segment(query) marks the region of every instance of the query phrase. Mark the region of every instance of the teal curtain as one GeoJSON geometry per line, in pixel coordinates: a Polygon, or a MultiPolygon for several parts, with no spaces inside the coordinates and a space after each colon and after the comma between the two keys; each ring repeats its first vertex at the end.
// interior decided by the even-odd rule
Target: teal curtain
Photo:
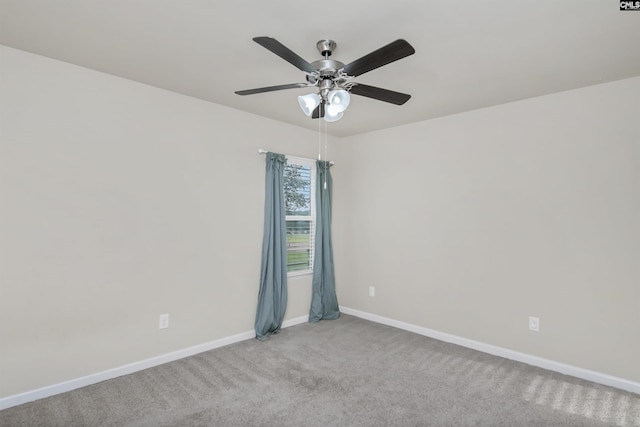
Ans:
{"type": "Polygon", "coordinates": [[[317,160],[316,189],[316,230],[312,284],[312,298],[309,318],[309,322],[316,322],[323,319],[330,320],[337,319],[340,315],[335,286],[335,279],[331,233],[332,189],[332,178],[330,172],[330,162],[317,160]]]}
{"type": "Polygon", "coordinates": [[[268,340],[271,334],[278,333],[281,328],[287,304],[287,265],[286,228],[283,184],[284,180],[283,176],[286,159],[284,155],[275,153],[266,153],[266,160],[264,227],[260,283],[257,311],[255,325],[256,338],[261,341],[268,340]]]}

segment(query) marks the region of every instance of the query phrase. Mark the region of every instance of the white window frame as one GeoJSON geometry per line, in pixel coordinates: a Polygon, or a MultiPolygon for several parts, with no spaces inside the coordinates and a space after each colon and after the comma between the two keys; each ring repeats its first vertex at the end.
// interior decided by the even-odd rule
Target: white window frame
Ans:
{"type": "Polygon", "coordinates": [[[310,221],[310,268],[306,270],[300,270],[287,272],[287,276],[297,276],[309,274],[312,274],[313,270],[315,243],[316,217],[316,205],[315,201],[316,197],[316,161],[311,159],[302,158],[291,156],[286,156],[287,164],[302,166],[310,169],[310,216],[285,215],[285,221],[310,221]]]}

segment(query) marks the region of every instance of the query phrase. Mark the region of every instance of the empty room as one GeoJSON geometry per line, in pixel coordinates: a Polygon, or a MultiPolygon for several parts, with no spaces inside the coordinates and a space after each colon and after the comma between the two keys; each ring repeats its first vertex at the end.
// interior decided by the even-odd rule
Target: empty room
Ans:
{"type": "Polygon", "coordinates": [[[0,426],[225,426],[420,426],[425,425],[640,426],[640,2],[612,0],[468,1],[424,0],[324,2],[272,1],[0,0],[0,426]]]}

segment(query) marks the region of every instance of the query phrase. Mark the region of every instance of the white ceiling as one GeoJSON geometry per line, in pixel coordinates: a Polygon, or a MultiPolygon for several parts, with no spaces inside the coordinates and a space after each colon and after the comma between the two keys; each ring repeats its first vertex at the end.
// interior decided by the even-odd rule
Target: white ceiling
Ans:
{"type": "Polygon", "coordinates": [[[328,126],[330,134],[347,136],[517,100],[640,75],[640,11],[619,11],[619,0],[466,0],[419,0],[316,2],[289,0],[107,0],[0,0],[0,44],[28,51],[310,129],[317,129],[318,121],[307,118],[297,106],[297,95],[309,93],[309,89],[297,89],[246,96],[234,95],[236,90],[306,81],[304,73],[251,40],[256,36],[272,36],[309,62],[320,59],[315,42],[328,37],[339,44],[332,58],[346,64],[400,37],[413,44],[416,54],[357,77],[356,81],[413,95],[403,107],[355,95],[343,119],[328,126]]]}

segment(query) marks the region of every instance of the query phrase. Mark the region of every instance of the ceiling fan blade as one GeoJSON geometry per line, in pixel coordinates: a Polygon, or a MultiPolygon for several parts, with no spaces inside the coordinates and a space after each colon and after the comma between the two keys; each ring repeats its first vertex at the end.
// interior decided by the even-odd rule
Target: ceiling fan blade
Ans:
{"type": "Polygon", "coordinates": [[[344,66],[344,72],[350,76],[358,76],[365,73],[395,61],[414,54],[415,50],[408,42],[403,39],[399,39],[372,52],[344,66]]]}
{"type": "Polygon", "coordinates": [[[248,95],[267,92],[274,91],[289,89],[308,87],[309,85],[305,83],[296,83],[292,84],[289,84],[273,86],[259,88],[251,89],[247,90],[235,91],[236,94],[241,95],[248,95]]]}
{"type": "Polygon", "coordinates": [[[317,107],[316,107],[312,113],[312,119],[316,119],[324,117],[324,103],[322,103],[317,107]]]}
{"type": "Polygon", "coordinates": [[[257,43],[284,59],[301,70],[306,72],[313,73],[317,71],[315,67],[292,51],[274,38],[264,36],[260,37],[254,37],[253,40],[257,43]]]}
{"type": "Polygon", "coordinates": [[[363,96],[398,105],[402,105],[408,101],[411,97],[411,95],[393,91],[381,88],[358,83],[356,83],[348,90],[353,94],[363,96]]]}

